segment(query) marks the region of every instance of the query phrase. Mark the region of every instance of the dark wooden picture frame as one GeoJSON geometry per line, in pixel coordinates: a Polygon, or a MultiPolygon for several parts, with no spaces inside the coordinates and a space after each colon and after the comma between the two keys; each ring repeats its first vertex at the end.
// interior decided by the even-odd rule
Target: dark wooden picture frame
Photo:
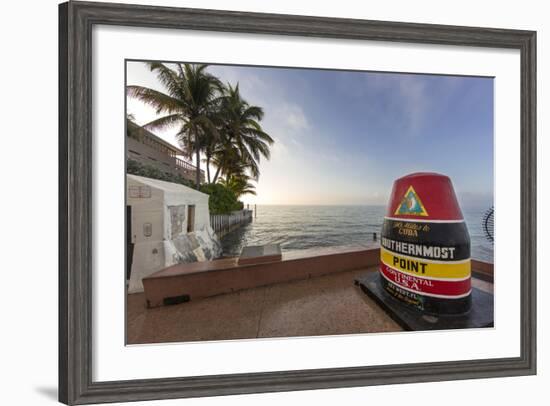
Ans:
{"type": "Polygon", "coordinates": [[[327,18],[99,3],[71,2],[59,5],[59,401],[68,404],[81,404],[237,394],[419,382],[527,375],[536,374],[536,32],[527,31],[327,18]],[[92,201],[92,34],[94,24],[316,37],[517,49],[521,56],[521,263],[521,332],[521,354],[516,358],[484,359],[444,362],[256,373],[122,381],[96,382],[92,381],[92,267],[91,209],[92,201]]]}

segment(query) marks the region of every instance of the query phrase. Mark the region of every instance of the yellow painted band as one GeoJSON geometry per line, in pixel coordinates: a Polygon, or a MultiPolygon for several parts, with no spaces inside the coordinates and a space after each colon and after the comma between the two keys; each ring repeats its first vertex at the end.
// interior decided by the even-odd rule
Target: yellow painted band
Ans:
{"type": "Polygon", "coordinates": [[[471,264],[470,260],[455,262],[435,262],[424,259],[410,257],[406,256],[398,255],[381,247],[381,261],[388,266],[408,274],[423,277],[443,279],[450,278],[465,278],[471,276],[471,264]]]}

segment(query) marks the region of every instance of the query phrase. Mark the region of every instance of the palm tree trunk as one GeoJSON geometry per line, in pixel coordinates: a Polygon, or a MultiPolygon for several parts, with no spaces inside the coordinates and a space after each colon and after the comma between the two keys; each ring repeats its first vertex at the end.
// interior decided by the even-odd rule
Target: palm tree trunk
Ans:
{"type": "Polygon", "coordinates": [[[216,183],[218,177],[220,172],[221,167],[219,165],[216,170],[214,178],[212,183],[216,183]]]}
{"type": "Polygon", "coordinates": [[[210,155],[207,155],[206,160],[206,167],[207,177],[208,183],[211,183],[210,170],[210,155]]]}
{"type": "Polygon", "coordinates": [[[196,189],[199,190],[200,188],[200,151],[198,147],[196,149],[196,189]]]}

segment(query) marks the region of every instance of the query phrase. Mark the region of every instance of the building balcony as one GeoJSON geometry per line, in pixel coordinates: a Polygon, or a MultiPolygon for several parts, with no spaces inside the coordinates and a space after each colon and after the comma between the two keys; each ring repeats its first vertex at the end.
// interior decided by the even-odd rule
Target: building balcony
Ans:
{"type": "MultiPolygon", "coordinates": [[[[180,175],[186,179],[194,182],[196,178],[196,166],[180,157],[187,156],[186,152],[174,146],[155,135],[132,122],[127,121],[127,131],[126,144],[127,158],[134,160],[140,163],[152,166],[160,170],[176,175],[180,175]]],[[[201,182],[205,182],[205,173],[201,169],[201,182]]]]}

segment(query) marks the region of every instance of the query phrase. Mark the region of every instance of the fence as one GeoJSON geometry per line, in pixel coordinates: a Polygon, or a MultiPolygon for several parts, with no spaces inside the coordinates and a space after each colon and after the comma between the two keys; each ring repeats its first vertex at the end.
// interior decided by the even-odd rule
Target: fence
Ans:
{"type": "Polygon", "coordinates": [[[223,236],[245,224],[247,224],[252,221],[253,215],[253,211],[246,209],[232,212],[229,214],[210,214],[210,223],[218,238],[222,238],[223,236]]]}

